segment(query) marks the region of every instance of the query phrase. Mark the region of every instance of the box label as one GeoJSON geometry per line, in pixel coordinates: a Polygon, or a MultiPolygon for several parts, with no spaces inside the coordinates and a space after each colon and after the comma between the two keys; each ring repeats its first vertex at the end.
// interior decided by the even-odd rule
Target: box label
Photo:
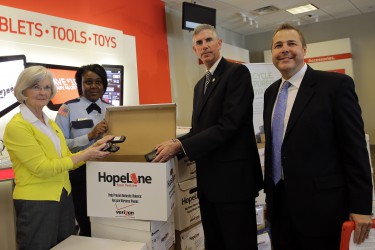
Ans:
{"type": "Polygon", "coordinates": [[[128,219],[157,220],[166,221],[174,206],[175,202],[175,184],[174,161],[170,161],[166,163],[141,163],[119,162],[87,162],[87,185],[88,215],[98,217],[119,217],[128,219]]]}

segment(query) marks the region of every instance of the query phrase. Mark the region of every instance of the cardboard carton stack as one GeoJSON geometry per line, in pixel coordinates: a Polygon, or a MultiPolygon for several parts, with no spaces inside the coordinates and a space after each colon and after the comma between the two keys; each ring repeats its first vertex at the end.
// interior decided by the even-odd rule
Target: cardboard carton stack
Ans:
{"type": "MultiPolygon", "coordinates": [[[[263,250],[271,250],[271,246],[270,241],[268,224],[266,220],[266,208],[265,195],[264,190],[260,190],[258,198],[257,196],[255,200],[256,208],[256,214],[258,234],[258,249],[263,250]]],[[[259,127],[260,132],[256,135],[258,151],[262,168],[263,175],[264,177],[264,166],[265,140],[265,136],[263,126],[259,127]]]]}
{"type": "MultiPolygon", "coordinates": [[[[176,233],[176,243],[175,248],[176,250],[183,249],[192,249],[199,250],[204,249],[204,240],[203,229],[201,224],[201,220],[198,196],[197,195],[196,172],[196,167],[194,162],[189,160],[187,156],[178,159],[178,163],[176,167],[176,207],[174,216],[176,233]]],[[[190,128],[186,127],[177,127],[177,137],[181,136],[189,132],[190,128]]]]}
{"type": "MultiPolygon", "coordinates": [[[[372,165],[371,155],[370,146],[370,141],[369,136],[367,133],[365,136],[366,140],[368,153],[369,153],[371,169],[371,176],[374,177],[374,173],[374,169],[372,165]]],[[[372,178],[373,183],[373,194],[372,211],[372,219],[375,219],[375,195],[374,186],[375,188],[374,183],[374,179],[375,178],[373,178],[372,178]]]]}
{"type": "Polygon", "coordinates": [[[174,104],[166,104],[164,105],[148,105],[125,107],[107,107],[106,120],[109,125],[108,134],[116,136],[124,135],[127,139],[124,143],[118,144],[120,150],[104,160],[87,162],[87,187],[88,213],[91,221],[93,237],[139,242],[145,242],[148,249],[161,250],[169,250],[173,245],[175,240],[174,211],[176,203],[176,190],[175,186],[176,172],[176,158],[164,163],[147,163],[143,155],[149,152],[159,143],[176,137],[176,117],[174,104]]]}

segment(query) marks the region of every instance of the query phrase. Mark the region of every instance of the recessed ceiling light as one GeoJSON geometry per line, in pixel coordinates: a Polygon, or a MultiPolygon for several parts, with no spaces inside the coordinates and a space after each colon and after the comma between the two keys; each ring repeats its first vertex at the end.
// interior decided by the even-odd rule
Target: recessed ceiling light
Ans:
{"type": "Polygon", "coordinates": [[[294,15],[303,13],[315,10],[319,9],[318,8],[311,4],[309,4],[307,5],[301,6],[289,9],[286,9],[286,11],[290,12],[288,13],[294,14],[294,15]]]}

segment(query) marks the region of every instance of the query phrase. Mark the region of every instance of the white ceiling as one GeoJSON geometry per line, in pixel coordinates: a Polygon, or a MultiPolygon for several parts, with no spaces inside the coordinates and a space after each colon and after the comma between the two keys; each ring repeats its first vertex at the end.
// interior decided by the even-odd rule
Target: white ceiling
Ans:
{"type": "MultiPolygon", "coordinates": [[[[293,25],[297,26],[311,23],[337,19],[349,16],[362,14],[375,11],[375,0],[204,0],[190,1],[186,0],[184,1],[191,2],[216,9],[216,25],[243,35],[248,35],[272,30],[281,23],[288,22],[293,25]],[[284,10],[302,5],[310,4],[317,6],[318,10],[313,11],[297,15],[293,15],[284,10]],[[254,14],[254,10],[266,7],[269,6],[274,6],[281,10],[262,15],[254,14]],[[253,18],[253,25],[250,25],[250,21],[247,17],[245,23],[241,14],[253,18]]],[[[165,2],[165,6],[182,14],[182,3],[184,0],[161,0],[165,2]]]]}

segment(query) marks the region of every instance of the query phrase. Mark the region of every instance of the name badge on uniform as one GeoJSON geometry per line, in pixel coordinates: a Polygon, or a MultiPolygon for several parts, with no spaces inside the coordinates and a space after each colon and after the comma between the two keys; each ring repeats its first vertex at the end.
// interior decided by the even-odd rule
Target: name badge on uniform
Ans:
{"type": "Polygon", "coordinates": [[[83,118],[81,119],[77,119],[77,121],[73,121],[71,122],[72,128],[77,129],[92,128],[94,125],[94,123],[92,119],[83,118]]]}

